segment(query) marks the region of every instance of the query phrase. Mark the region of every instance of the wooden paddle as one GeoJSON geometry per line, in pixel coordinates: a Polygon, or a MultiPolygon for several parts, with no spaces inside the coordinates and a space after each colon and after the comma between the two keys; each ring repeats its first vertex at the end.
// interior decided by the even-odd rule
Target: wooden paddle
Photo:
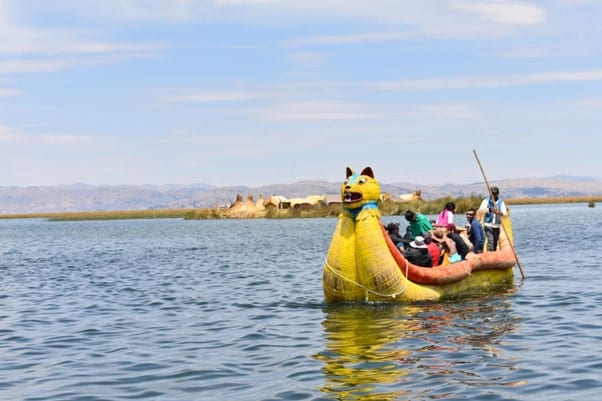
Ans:
{"type": "MultiPolygon", "coordinates": [[[[518,258],[512,239],[508,235],[505,225],[502,221],[501,226],[505,234],[509,241],[510,246],[515,258],[515,260],[519,269],[523,279],[526,277],[521,264],[518,258]]],[[[492,191],[488,181],[485,174],[484,170],[477,154],[476,150],[473,149],[473,152],[482,173],[484,181],[487,187],[490,199],[494,199],[492,191]]]]}

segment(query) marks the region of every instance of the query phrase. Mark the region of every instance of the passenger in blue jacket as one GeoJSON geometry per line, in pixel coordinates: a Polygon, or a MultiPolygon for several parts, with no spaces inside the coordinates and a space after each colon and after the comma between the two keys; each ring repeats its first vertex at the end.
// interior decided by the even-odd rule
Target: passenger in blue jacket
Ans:
{"type": "Polygon", "coordinates": [[[474,249],[473,250],[474,253],[482,253],[484,245],[485,237],[483,228],[480,223],[476,216],[476,211],[473,207],[466,212],[467,225],[467,229],[470,241],[473,245],[474,249]]]}

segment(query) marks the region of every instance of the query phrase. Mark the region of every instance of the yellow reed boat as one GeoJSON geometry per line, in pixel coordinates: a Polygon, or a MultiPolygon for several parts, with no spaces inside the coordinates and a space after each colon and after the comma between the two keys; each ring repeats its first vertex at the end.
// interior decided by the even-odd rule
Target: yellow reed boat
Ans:
{"type": "Polygon", "coordinates": [[[380,187],[371,168],[367,167],[358,175],[347,167],[347,178],[341,187],[342,207],[323,268],[323,289],[327,303],[365,301],[407,303],[421,301],[436,301],[488,290],[495,288],[505,288],[513,284],[513,270],[516,260],[512,245],[512,230],[510,218],[504,218],[497,251],[476,254],[469,253],[465,260],[452,264],[443,264],[434,268],[419,267],[408,262],[392,242],[383,227],[379,210],[380,187]]]}

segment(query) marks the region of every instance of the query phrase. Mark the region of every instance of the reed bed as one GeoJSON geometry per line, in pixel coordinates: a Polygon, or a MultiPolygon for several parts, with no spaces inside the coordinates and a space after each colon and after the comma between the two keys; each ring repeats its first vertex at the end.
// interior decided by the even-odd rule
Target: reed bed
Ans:
{"type": "Polygon", "coordinates": [[[183,218],[189,212],[196,209],[157,209],[155,210],[132,210],[110,211],[71,212],[45,213],[18,214],[0,215],[0,218],[6,219],[27,218],[42,218],[51,221],[68,221],[91,220],[112,220],[135,219],[181,218],[183,218]]]}
{"type": "Polygon", "coordinates": [[[406,211],[411,210],[415,212],[419,212],[425,214],[438,214],[444,207],[447,202],[454,202],[456,206],[456,213],[465,213],[468,209],[473,208],[477,209],[480,205],[482,198],[477,196],[463,197],[456,197],[446,196],[446,197],[425,201],[415,201],[405,202],[385,201],[380,204],[381,215],[405,215],[406,211]]]}
{"type": "Polygon", "coordinates": [[[506,203],[518,205],[519,204],[545,204],[568,203],[583,203],[594,204],[598,202],[602,202],[602,196],[569,196],[565,197],[536,198],[516,198],[505,200],[506,203]]]}
{"type": "MultiPolygon", "coordinates": [[[[180,218],[185,219],[222,219],[229,218],[228,209],[208,208],[196,208],[194,209],[166,209],[144,210],[101,211],[79,212],[45,213],[13,214],[0,215],[0,219],[41,218],[51,221],[113,220],[136,219],[180,218]]],[[[454,202],[456,206],[456,213],[461,214],[470,208],[479,208],[482,198],[477,196],[463,197],[452,197],[448,196],[433,200],[404,202],[384,201],[379,206],[382,215],[386,216],[403,215],[409,210],[431,215],[439,213],[447,202],[454,202]]],[[[245,218],[270,218],[274,219],[299,218],[336,217],[340,211],[340,205],[327,205],[321,204],[313,207],[305,207],[283,210],[270,209],[261,213],[245,218]]],[[[521,198],[505,199],[507,206],[526,204],[586,203],[593,208],[597,202],[602,202],[602,196],[590,196],[584,197],[572,196],[570,197],[538,198],[521,198]]]]}

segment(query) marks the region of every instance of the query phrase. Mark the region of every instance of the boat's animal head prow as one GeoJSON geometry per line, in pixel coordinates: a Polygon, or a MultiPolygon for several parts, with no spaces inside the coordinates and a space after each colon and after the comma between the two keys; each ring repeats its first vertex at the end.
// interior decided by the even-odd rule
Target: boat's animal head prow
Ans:
{"type": "Polygon", "coordinates": [[[373,206],[377,205],[380,199],[380,186],[378,182],[374,177],[373,171],[371,167],[364,168],[360,174],[355,173],[351,168],[347,167],[346,172],[346,179],[341,187],[342,206],[346,209],[357,209],[369,205],[373,206]]]}

